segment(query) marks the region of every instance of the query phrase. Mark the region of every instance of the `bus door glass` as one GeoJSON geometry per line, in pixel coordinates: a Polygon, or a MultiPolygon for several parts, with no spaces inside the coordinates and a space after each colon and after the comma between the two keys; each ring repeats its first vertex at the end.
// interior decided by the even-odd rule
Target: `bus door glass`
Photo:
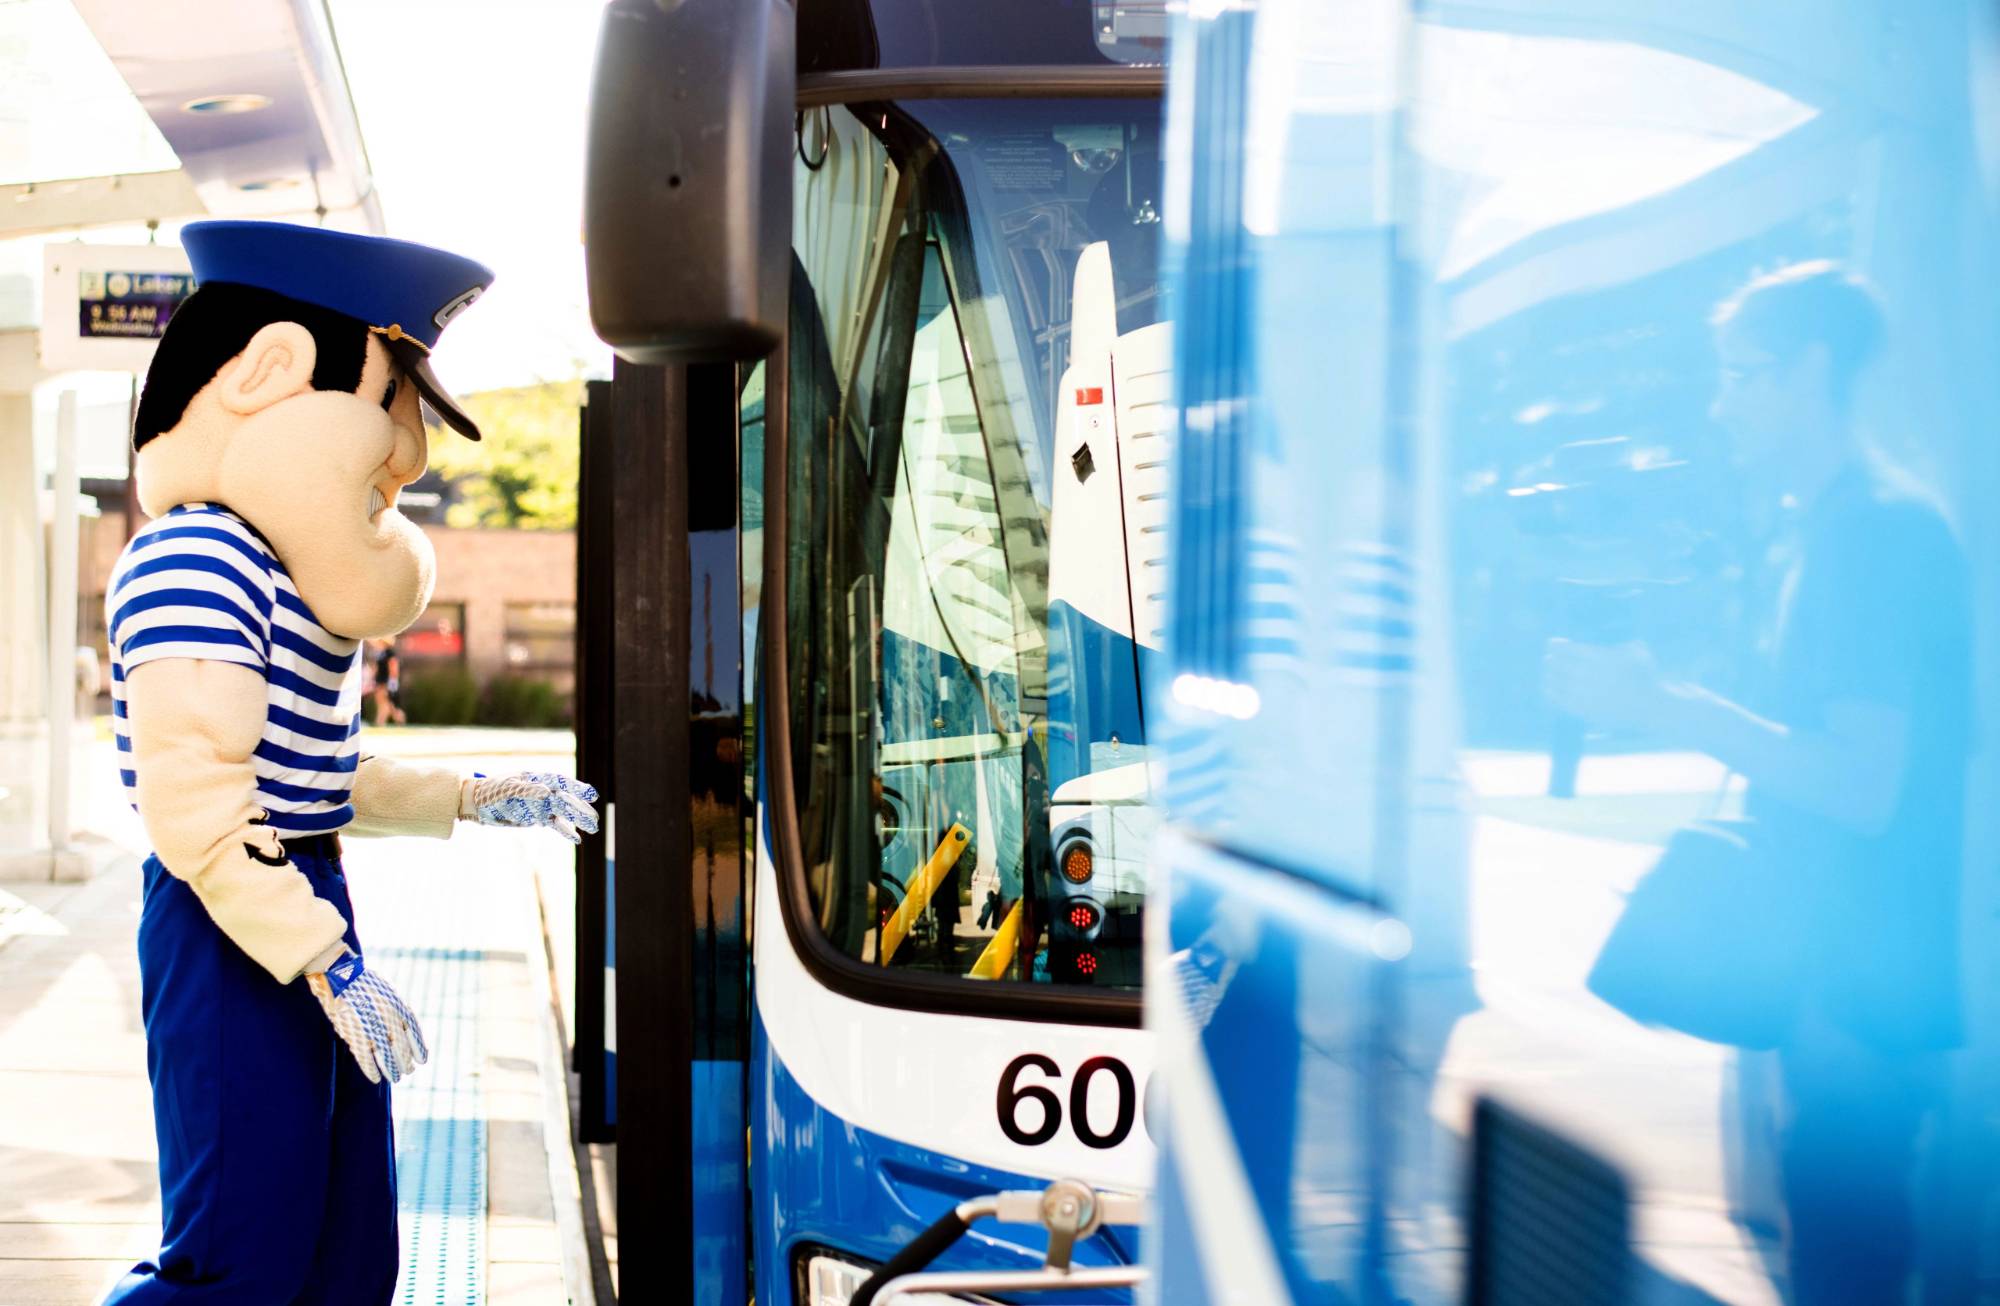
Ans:
{"type": "MultiPolygon", "coordinates": [[[[1636,1301],[1826,1304],[1977,1300],[1996,1260],[1995,992],[1995,621],[2000,539],[1986,501],[2000,481],[1991,7],[1965,0],[1795,9],[1628,0],[1537,6],[1317,5],[1189,6],[1206,53],[1239,42],[1241,125],[1217,111],[1195,188],[1242,267],[1243,325],[1196,356],[1243,358],[1250,395],[1241,512],[1263,535],[1234,535],[1247,630],[1288,618],[1294,638],[1245,639],[1246,721],[1202,682],[1218,766],[1212,797],[1180,794],[1199,771],[1172,768],[1174,821],[1392,915],[1406,930],[1341,938],[1304,911],[1263,913],[1234,985],[1278,969],[1297,1006],[1217,1013],[1200,1046],[1261,1216],[1183,1240],[1223,1274],[1268,1233],[1275,1299],[1636,1301]],[[1577,1155],[1488,1148],[1467,1204],[1482,1099],[1568,1140],[1577,1155]],[[1465,1280],[1507,1268],[1541,1277],[1533,1290],[1465,1280]],[[1610,1266],[1588,1294],[1562,1276],[1610,1266]]],[[[1177,878],[1170,946],[1198,955],[1259,876],[1244,860],[1217,872],[1207,920],[1177,878]]],[[[1212,322],[1192,275],[1184,290],[1188,339],[1212,322]]],[[[1175,1083],[1171,1144],[1202,1103],[1175,1083]]],[[[1192,403],[1180,456],[1205,456],[1192,403]]]]}
{"type": "Polygon", "coordinates": [[[1440,489],[1429,507],[1452,544],[1451,634],[1466,800],[1478,817],[1466,862],[1480,1009],[1455,1028],[1429,1106],[1459,1128],[1481,1092],[1556,1123],[1622,1171],[1631,1189],[1634,1298],[1695,1290],[1726,1301],[1846,1302],[1968,1299],[1970,1266],[1993,1254],[1994,1160],[1989,1079],[1993,1042],[1993,1021],[1966,997],[1992,988],[1970,924],[1992,921],[1991,719],[1992,661],[1974,632],[1991,628],[1995,542],[1981,510],[1994,483],[1994,218],[1986,75],[1967,72],[1991,54],[1991,15],[1975,4],[1851,4],[1810,23],[1764,7],[1698,15],[1672,5],[1625,0],[1565,36],[1438,23],[1419,36],[1423,85],[1459,88],[1415,113],[1409,163],[1435,201],[1420,224],[1430,308],[1418,346],[1439,382],[1427,429],[1440,489]],[[1480,87],[1459,73],[1504,68],[1480,87]]]}
{"type": "Polygon", "coordinates": [[[812,918],[841,955],[870,967],[1003,983],[1136,989],[1154,778],[1143,701],[1161,638],[1168,336],[1157,283],[1160,106],[1147,99],[959,101],[811,108],[802,116],[796,173],[789,385],[785,621],[789,652],[793,774],[812,918]]]}

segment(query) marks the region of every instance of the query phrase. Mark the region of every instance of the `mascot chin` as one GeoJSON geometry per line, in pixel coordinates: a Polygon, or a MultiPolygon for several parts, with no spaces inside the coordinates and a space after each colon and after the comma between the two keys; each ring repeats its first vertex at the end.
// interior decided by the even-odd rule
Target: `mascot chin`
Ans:
{"type": "Polygon", "coordinates": [[[359,642],[402,632],[428,604],[436,565],[427,537],[396,509],[399,496],[428,466],[423,403],[463,437],[478,440],[478,428],[437,381],[428,359],[444,327],[492,282],[479,263],[412,243],[273,223],[207,221],[182,233],[199,288],[172,317],[149,372],[134,429],[138,498],[152,520],[128,543],[109,580],[106,608],[122,779],[151,840],[138,940],[165,1225],[161,1254],[131,1271],[109,1302],[388,1304],[399,1270],[399,1244],[388,1087],[427,1058],[417,1018],[365,961],[341,869],[340,833],[448,837],[457,821],[550,828],[572,841],[597,828],[594,789],[549,773],[472,779],[369,756],[360,745],[359,642]]]}

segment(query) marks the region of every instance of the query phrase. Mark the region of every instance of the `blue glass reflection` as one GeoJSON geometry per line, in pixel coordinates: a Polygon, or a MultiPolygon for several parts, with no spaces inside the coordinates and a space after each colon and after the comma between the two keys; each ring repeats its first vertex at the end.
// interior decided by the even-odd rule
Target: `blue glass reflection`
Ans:
{"type": "MultiPolygon", "coordinates": [[[[1181,545],[1204,568],[1226,558],[1241,586],[1177,585],[1174,632],[1234,619],[1246,713],[1165,688],[1208,654],[1177,641],[1148,711],[1167,759],[1168,818],[1238,855],[1243,896],[1274,869],[1407,925],[1410,949],[1368,1000],[1383,1029],[1349,1098],[1341,1165],[1295,1136],[1271,1246],[1298,1247],[1304,1211],[1338,1205],[1378,1238],[1285,1270],[1293,1297],[1451,1301],[1468,1289],[1463,1197],[1473,1101],[1489,1095],[1554,1128],[1627,1175],[1639,1300],[1822,1303],[1977,1302],[1996,1255],[1995,1029],[1985,934],[1996,892],[1989,631],[2000,540],[1977,509],[2000,481],[1992,141],[1993,15],[1969,0],[1796,9],[1619,0],[1582,6],[1270,2],[1190,13],[1176,64],[1166,233],[1186,278],[1225,265],[1243,288],[1241,325],[1189,324],[1178,366],[1184,403],[1226,407],[1240,438],[1236,521],[1191,486],[1179,490],[1181,545]],[[1380,1155],[1382,1176],[1357,1197],[1352,1157],[1380,1155]]],[[[1253,1172],[1272,1168],[1240,1143],[1278,1082],[1305,1100],[1311,1040],[1247,1039],[1240,1027],[1231,1067],[1213,1067],[1236,1156],[1253,1172]]],[[[1340,950],[1296,912],[1266,925],[1299,958],[1298,1017],[1356,999],[1340,950]]],[[[1199,937],[1231,898],[1227,872],[1207,863],[1175,881],[1174,936],[1199,937]]],[[[1235,1264],[1169,1166],[1162,1180],[1199,1264],[1235,1264]]]]}

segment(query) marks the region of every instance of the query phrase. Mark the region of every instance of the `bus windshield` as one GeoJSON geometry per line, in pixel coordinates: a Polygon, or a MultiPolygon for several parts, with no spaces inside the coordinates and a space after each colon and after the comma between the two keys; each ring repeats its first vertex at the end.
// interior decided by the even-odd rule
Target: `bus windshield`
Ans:
{"type": "Polygon", "coordinates": [[[796,148],[784,535],[793,771],[811,912],[836,948],[862,963],[990,981],[1137,988],[1146,848],[1155,820],[1144,698],[1161,641],[1170,341],[1158,280],[1160,106],[1156,100],[1006,100],[832,106],[802,112],[796,148]]]}

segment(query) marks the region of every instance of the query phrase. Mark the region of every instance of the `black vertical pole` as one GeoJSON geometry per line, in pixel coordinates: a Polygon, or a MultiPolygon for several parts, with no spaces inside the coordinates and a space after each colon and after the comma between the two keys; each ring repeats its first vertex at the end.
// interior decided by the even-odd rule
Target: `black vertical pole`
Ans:
{"type": "MultiPolygon", "coordinates": [[[[611,382],[589,381],[581,417],[577,538],[575,697],[578,775],[599,789],[601,810],[608,815],[616,798],[611,727],[613,698],[614,472],[611,382]]],[[[579,1077],[578,1135],[584,1142],[608,1142],[612,1137],[606,1056],[607,860],[616,856],[607,830],[585,837],[578,851],[575,911],[573,1066],[579,1077]]]]}
{"type": "Polygon", "coordinates": [[[685,1300],[692,1266],[692,1160],[689,1134],[694,1013],[690,1004],[692,916],[690,896],[689,681],[686,369],[638,365],[617,361],[613,381],[615,565],[613,764],[619,787],[616,896],[617,1180],[621,1300],[644,1303],[685,1300]]]}

